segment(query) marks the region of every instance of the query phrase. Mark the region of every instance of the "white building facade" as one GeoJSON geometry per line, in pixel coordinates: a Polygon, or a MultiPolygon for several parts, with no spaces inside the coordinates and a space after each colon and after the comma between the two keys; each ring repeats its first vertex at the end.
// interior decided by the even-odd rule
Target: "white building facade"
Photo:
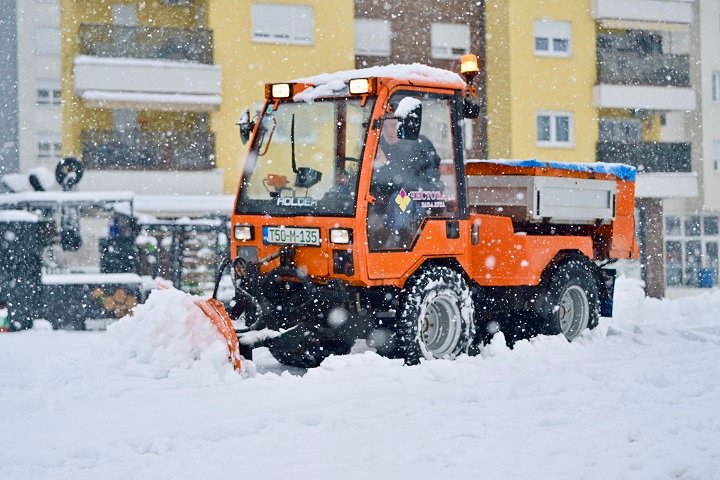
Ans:
{"type": "Polygon", "coordinates": [[[52,169],[62,154],[61,130],[62,126],[61,115],[60,18],[60,9],[58,0],[17,0],[16,16],[17,26],[17,80],[19,171],[24,172],[36,167],[42,166],[52,169]]]}
{"type": "Polygon", "coordinates": [[[669,200],[665,204],[664,247],[667,286],[706,286],[718,284],[718,246],[720,242],[719,220],[720,216],[720,50],[716,47],[720,42],[720,3],[715,0],[696,0],[693,5],[696,27],[692,29],[690,38],[691,60],[690,67],[692,82],[697,91],[697,109],[686,116],[686,131],[692,143],[693,170],[699,175],[699,195],[694,198],[669,200]]]}

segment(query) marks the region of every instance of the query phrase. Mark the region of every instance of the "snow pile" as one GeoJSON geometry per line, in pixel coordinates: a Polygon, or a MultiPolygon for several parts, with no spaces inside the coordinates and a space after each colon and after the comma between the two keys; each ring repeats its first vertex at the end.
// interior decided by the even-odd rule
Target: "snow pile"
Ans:
{"type": "Polygon", "coordinates": [[[132,315],[126,317],[108,327],[107,340],[112,346],[106,357],[107,367],[128,374],[159,379],[181,374],[182,371],[190,371],[199,378],[205,376],[223,379],[233,369],[227,359],[228,355],[224,339],[193,301],[193,297],[176,289],[153,290],[145,303],[137,306],[132,315]]]}
{"type": "Polygon", "coordinates": [[[354,349],[355,354],[328,358],[317,368],[306,371],[280,366],[264,348],[254,352],[258,375],[243,379],[226,364],[223,343],[196,310],[191,297],[173,290],[157,291],[134,314],[103,332],[62,332],[36,329],[0,337],[0,478],[124,480],[130,478],[191,479],[221,477],[236,469],[246,477],[310,479],[419,478],[473,478],[479,476],[507,479],[720,479],[720,319],[720,291],[674,300],[647,299],[636,281],[617,279],[615,316],[570,344],[560,335],[516,342],[511,351],[499,333],[479,356],[426,362],[407,368],[402,361],[383,358],[368,350],[354,349]]]}
{"type": "Polygon", "coordinates": [[[613,318],[600,322],[607,328],[620,328],[629,329],[650,328],[663,330],[669,327],[676,329],[691,329],[704,326],[715,325],[720,330],[720,290],[714,289],[695,296],[691,296],[674,299],[656,299],[645,297],[641,282],[623,277],[617,280],[615,291],[614,314],[613,318]]]}

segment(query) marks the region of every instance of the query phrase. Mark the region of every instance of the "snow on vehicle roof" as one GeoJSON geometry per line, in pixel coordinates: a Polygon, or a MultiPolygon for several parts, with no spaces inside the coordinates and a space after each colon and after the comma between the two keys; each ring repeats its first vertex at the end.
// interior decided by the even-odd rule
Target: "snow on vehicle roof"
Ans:
{"type": "Polygon", "coordinates": [[[347,89],[347,82],[352,79],[357,78],[382,77],[394,78],[404,80],[410,80],[451,84],[456,87],[463,88],[465,84],[461,77],[456,73],[446,70],[417,63],[411,64],[395,64],[358,69],[341,71],[334,73],[325,73],[309,77],[293,80],[293,82],[315,85],[314,89],[310,88],[294,96],[294,101],[311,101],[320,97],[331,96],[347,89]]]}
{"type": "Polygon", "coordinates": [[[554,168],[574,171],[613,175],[622,180],[636,181],[636,168],[629,165],[618,163],[609,163],[599,162],[585,163],[550,161],[542,161],[535,159],[527,159],[525,160],[471,160],[466,163],[480,162],[484,162],[517,167],[525,167],[554,168]]]}

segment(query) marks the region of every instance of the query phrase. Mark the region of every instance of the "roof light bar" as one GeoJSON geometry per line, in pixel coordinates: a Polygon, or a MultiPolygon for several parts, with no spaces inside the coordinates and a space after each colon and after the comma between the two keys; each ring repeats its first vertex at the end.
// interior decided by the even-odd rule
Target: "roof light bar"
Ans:
{"type": "Polygon", "coordinates": [[[293,91],[292,84],[288,83],[278,83],[274,84],[265,84],[265,95],[266,99],[270,100],[275,99],[280,99],[291,98],[293,91]]]}
{"type": "Polygon", "coordinates": [[[377,78],[357,78],[355,79],[351,79],[348,84],[349,93],[352,95],[372,95],[376,94],[377,90],[377,78]]]}

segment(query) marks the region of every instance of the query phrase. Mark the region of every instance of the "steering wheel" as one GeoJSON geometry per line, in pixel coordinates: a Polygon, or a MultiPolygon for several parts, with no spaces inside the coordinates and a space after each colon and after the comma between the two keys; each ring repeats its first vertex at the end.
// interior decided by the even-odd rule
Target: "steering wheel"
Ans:
{"type": "Polygon", "coordinates": [[[356,177],[359,172],[360,159],[355,157],[344,156],[342,157],[337,157],[336,162],[337,167],[338,165],[338,173],[344,172],[351,177],[356,177]],[[345,162],[352,162],[356,164],[356,166],[353,170],[348,170],[345,166],[345,162]]]}

